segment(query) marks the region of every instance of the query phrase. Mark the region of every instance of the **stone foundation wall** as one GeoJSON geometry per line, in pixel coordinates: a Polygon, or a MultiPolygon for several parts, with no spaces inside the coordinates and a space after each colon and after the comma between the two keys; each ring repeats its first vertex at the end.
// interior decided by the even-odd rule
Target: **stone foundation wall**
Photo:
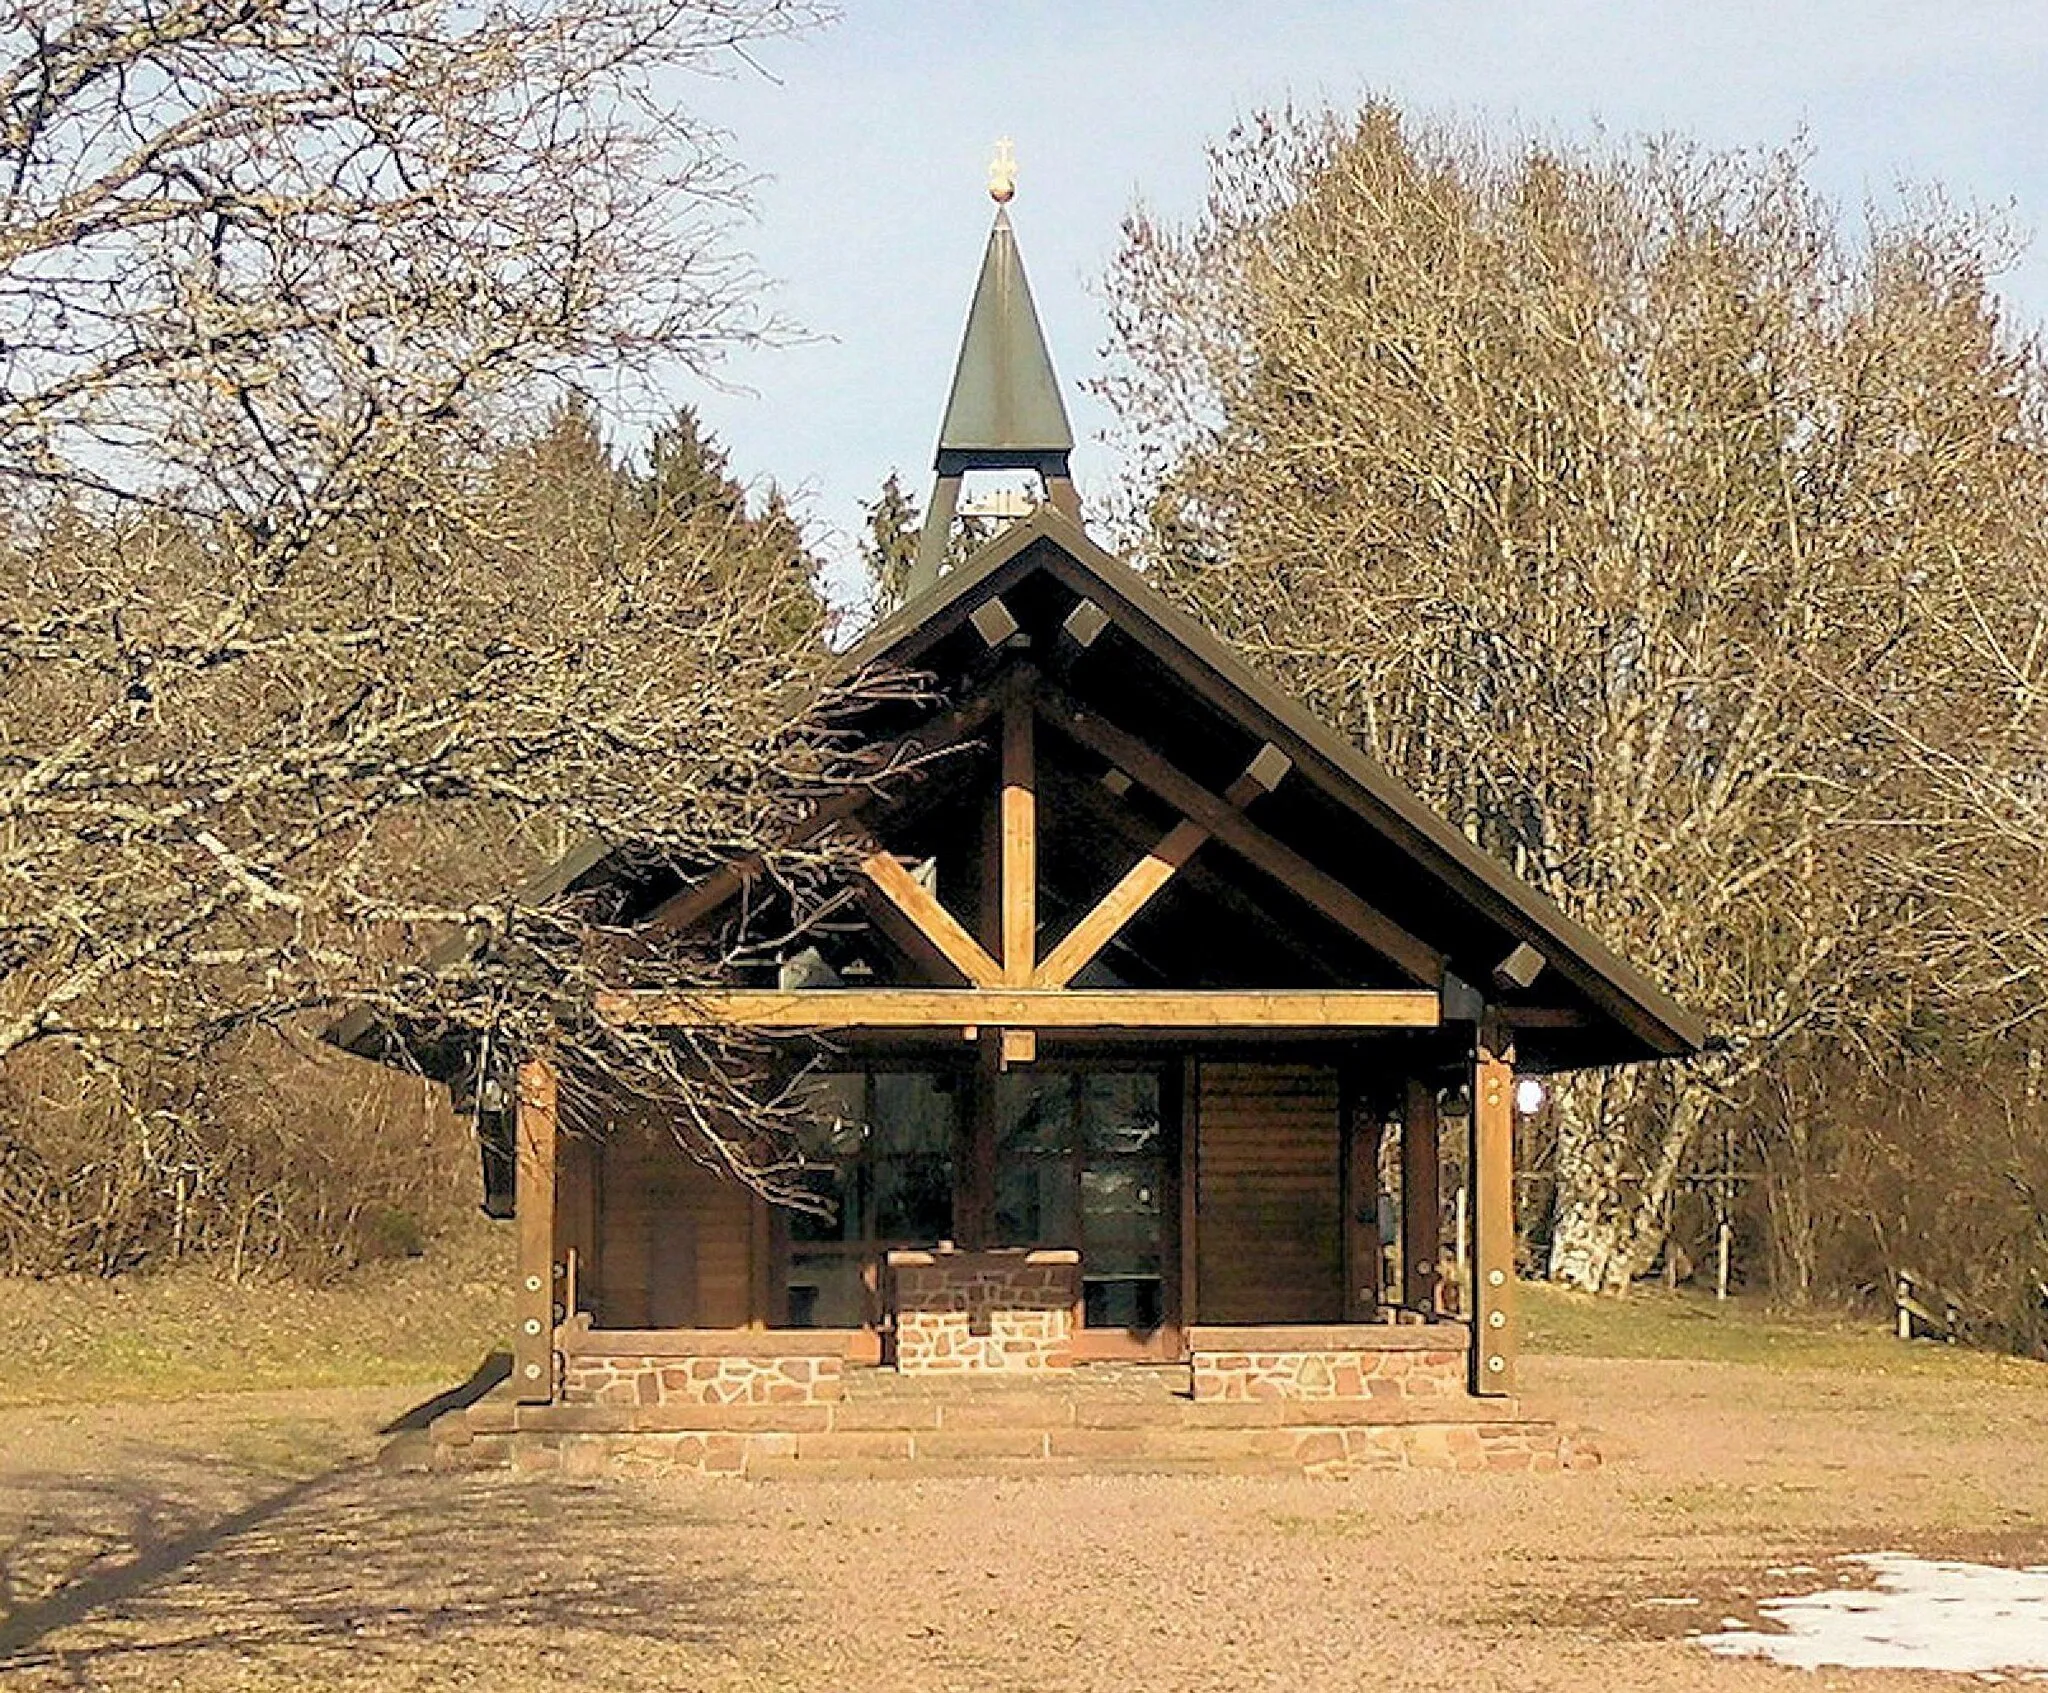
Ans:
{"type": "Polygon", "coordinates": [[[1291,1331],[1285,1328],[1191,1329],[1192,1396],[1197,1400],[1324,1399],[1442,1400],[1466,1395],[1466,1363],[1462,1330],[1443,1325],[1408,1330],[1374,1325],[1346,1325],[1339,1328],[1291,1331]]]}
{"type": "Polygon", "coordinates": [[[563,1358],[561,1396],[563,1403],[593,1405],[672,1405],[802,1404],[833,1401],[840,1397],[842,1360],[835,1356],[767,1358],[738,1357],[567,1356],[563,1358]]]}
{"type": "Polygon", "coordinates": [[[929,1462],[944,1472],[984,1465],[990,1473],[1085,1473],[1094,1468],[1179,1471],[1208,1464],[1235,1472],[1301,1473],[1334,1479],[1401,1469],[1547,1474],[1596,1468],[1599,1452],[1582,1438],[1539,1423],[1451,1423],[1160,1430],[1065,1428],[1045,1430],[652,1430],[625,1432],[555,1429],[475,1430],[450,1417],[437,1424],[419,1462],[439,1469],[498,1467],[588,1476],[622,1472],[684,1473],[751,1477],[814,1474],[912,1475],[929,1462]]]}
{"type": "Polygon", "coordinates": [[[621,1406],[701,1405],[705,1406],[794,1405],[836,1402],[841,1396],[846,1337],[835,1331],[600,1331],[581,1324],[559,1331],[559,1402],[570,1405],[621,1406]]]}
{"type": "Polygon", "coordinates": [[[893,1286],[895,1366],[904,1373],[1017,1373],[1067,1368],[1073,1361],[1073,1313],[1079,1285],[1079,1255],[1071,1251],[1019,1250],[976,1252],[891,1252],[888,1261],[893,1286]]]}

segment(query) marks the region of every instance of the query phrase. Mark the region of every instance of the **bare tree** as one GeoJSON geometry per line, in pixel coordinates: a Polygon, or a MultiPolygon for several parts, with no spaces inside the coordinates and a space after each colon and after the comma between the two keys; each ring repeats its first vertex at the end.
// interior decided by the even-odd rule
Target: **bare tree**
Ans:
{"type": "Polygon", "coordinates": [[[1730,1049],[1687,1073],[1611,1073],[1561,1099],[1551,1273],[1586,1287],[1626,1285],[1657,1253],[1687,1153],[1709,1113],[1741,1101],[1760,1070],[1795,1042],[1884,1044],[1932,1000],[1959,1016],[2037,1005],[2048,833],[2039,829],[2048,460],[2040,357],[2005,327],[1988,284],[2002,254],[1995,230],[1927,205],[1848,237],[1804,183],[1797,153],[1713,156],[1671,143],[1618,152],[1503,147],[1451,130],[1414,131],[1380,106],[1353,120],[1286,114],[1253,120],[1215,151],[1208,206],[1184,229],[1134,216],[1110,285],[1118,355],[1109,384],[1135,462],[1126,519],[1163,580],[1552,897],[1651,966],[1723,1031],[1730,1049]]]}
{"type": "MultiPolygon", "coordinates": [[[[0,1057],[49,1041],[105,1053],[347,1002],[511,1050],[554,1037],[587,1062],[677,1089],[722,1156],[770,1168],[773,1136],[717,1135],[713,1117],[757,1103],[743,1052],[698,1053],[604,1030],[586,1015],[599,978],[702,971],[703,959],[621,960],[592,938],[615,914],[601,889],[529,910],[506,897],[518,873],[591,839],[637,870],[673,876],[737,852],[775,852],[820,794],[876,773],[838,743],[814,566],[778,499],[757,510],[711,460],[696,479],[669,472],[710,449],[687,423],[658,448],[651,477],[624,476],[578,417],[548,421],[566,387],[705,369],[724,347],[765,330],[751,277],[730,239],[745,185],[719,138],[672,103],[683,78],[741,64],[750,43],[815,19],[800,0],[544,0],[504,9],[392,0],[112,0],[18,8],[0,36],[0,474],[8,520],[0,561],[0,1057]]],[[[829,844],[774,859],[789,881],[830,858],[829,844]]]]}

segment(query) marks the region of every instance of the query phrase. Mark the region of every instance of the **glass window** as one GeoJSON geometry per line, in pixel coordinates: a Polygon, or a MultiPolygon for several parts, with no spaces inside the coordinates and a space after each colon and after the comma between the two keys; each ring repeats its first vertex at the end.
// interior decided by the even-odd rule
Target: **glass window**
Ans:
{"type": "Polygon", "coordinates": [[[959,1114],[959,1090],[952,1072],[847,1072],[823,1072],[806,1083],[813,1121],[804,1134],[805,1182],[820,1201],[819,1215],[792,1211],[788,1220],[790,1248],[785,1292],[788,1323],[794,1327],[856,1328],[874,1320],[874,1281],[882,1253],[889,1245],[929,1245],[953,1235],[954,1134],[959,1114]]]}
{"type": "Polygon", "coordinates": [[[1083,1160],[1080,1176],[1080,1221],[1085,1321],[1091,1326],[1150,1330],[1163,1319],[1163,1239],[1165,1171],[1158,1076],[1149,1072],[1097,1072],[1079,1077],[1078,1106],[1083,1160]]]}
{"type": "Polygon", "coordinates": [[[841,1252],[805,1252],[798,1248],[791,1252],[787,1284],[788,1322],[791,1327],[844,1329],[861,1327],[871,1321],[866,1259],[841,1252]]]}
{"type": "Polygon", "coordinates": [[[992,1243],[998,1246],[1078,1246],[1079,1236],[1075,1202],[1075,1157],[1077,1145],[1073,1075],[1018,1069],[997,1077],[995,1207],[992,1243]]]}
{"type": "Polygon", "coordinates": [[[929,1244],[952,1236],[953,1155],[959,1091],[951,1074],[920,1072],[880,1072],[873,1075],[869,1149],[874,1215],[873,1239],[929,1244]]]}
{"type": "Polygon", "coordinates": [[[1165,1178],[1159,1077],[1150,1071],[1061,1073],[1034,1069],[1009,1072],[998,1079],[994,1243],[999,1245],[1077,1247],[1081,1253],[1086,1321],[1092,1326],[1150,1329],[1163,1317],[1162,1252],[1165,1178]]]}
{"type": "Polygon", "coordinates": [[[792,1242],[845,1241],[865,1237],[864,1188],[860,1166],[868,1136],[867,1077],[864,1072],[826,1072],[808,1078],[804,1089],[813,1120],[801,1138],[806,1166],[803,1183],[818,1198],[822,1214],[793,1210],[788,1221],[792,1242]]]}

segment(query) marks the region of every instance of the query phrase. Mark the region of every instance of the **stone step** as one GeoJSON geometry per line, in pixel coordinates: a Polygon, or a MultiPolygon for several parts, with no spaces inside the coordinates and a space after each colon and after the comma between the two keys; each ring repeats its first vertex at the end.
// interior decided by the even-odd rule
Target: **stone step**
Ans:
{"type": "MultiPolygon", "coordinates": [[[[818,1430],[803,1433],[519,1431],[434,1442],[429,1462],[435,1467],[508,1465],[516,1470],[598,1475],[616,1468],[730,1475],[871,1473],[944,1474],[963,1467],[979,1473],[1275,1472],[1342,1474],[1409,1466],[1462,1470],[1554,1470],[1598,1461],[1552,1423],[1513,1421],[1362,1426],[1172,1427],[1016,1429],[818,1430]]],[[[417,1468],[421,1455],[409,1448],[396,1462],[417,1468]]]]}
{"type": "Polygon", "coordinates": [[[944,1399],[882,1398],[800,1405],[515,1406],[509,1400],[486,1400],[436,1421],[437,1438],[459,1441],[465,1436],[531,1431],[553,1433],[897,1433],[1151,1429],[1246,1430],[1313,1427],[1400,1427],[1418,1424],[1490,1424],[1515,1422],[1521,1416],[1517,1401],[1453,1396],[1433,1398],[1289,1399],[1195,1401],[1180,1399],[1090,1399],[1031,1391],[944,1399]]]}
{"type": "Polygon", "coordinates": [[[1178,1458],[1153,1455],[1118,1459],[970,1457],[904,1460],[812,1459],[764,1459],[746,1471],[748,1479],[771,1482],[810,1482],[826,1480],[917,1480],[956,1477],[1060,1477],[1115,1475],[1192,1475],[1248,1477],[1288,1477],[1302,1474],[1300,1465],[1271,1458],[1178,1458]]]}

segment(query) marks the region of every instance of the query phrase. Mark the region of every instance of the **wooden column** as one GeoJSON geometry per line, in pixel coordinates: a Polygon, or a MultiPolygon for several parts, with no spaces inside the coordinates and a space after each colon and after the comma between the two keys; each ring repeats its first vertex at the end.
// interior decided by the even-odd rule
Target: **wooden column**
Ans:
{"type": "Polygon", "coordinates": [[[1028,693],[1020,691],[1007,700],[1003,717],[1001,793],[1002,923],[1002,960],[1004,981],[1013,986],[1029,986],[1035,969],[1037,862],[1034,737],[1034,708],[1028,693]]]}
{"type": "Polygon", "coordinates": [[[1356,1075],[1347,1067],[1340,1081],[1341,1173],[1345,1321],[1368,1322],[1377,1316],[1383,1293],[1383,1242],[1380,1234],[1378,1173],[1381,1126],[1379,1115],[1362,1101],[1356,1075]]]}
{"type": "Polygon", "coordinates": [[[1474,1394],[1499,1397],[1513,1393],[1518,1334],[1514,1302],[1513,1051],[1506,1031],[1482,1023],[1473,1068],[1468,1175],[1472,1221],[1472,1304],[1471,1381],[1474,1394]]]}
{"type": "Polygon", "coordinates": [[[1405,1088],[1401,1141],[1402,1300],[1406,1306],[1433,1314],[1438,1308],[1438,1274],[1441,1252],[1441,1216],[1439,1124],[1436,1088],[1426,1080],[1410,1077],[1405,1088]]]}
{"type": "Polygon", "coordinates": [[[1201,1319],[1198,1308],[1199,1196],[1199,1168],[1200,1066],[1195,1059],[1187,1059],[1182,1062],[1179,1094],[1178,1231],[1179,1280],[1178,1314],[1182,1334],[1201,1319]]]}
{"type": "Polygon", "coordinates": [[[984,1031],[977,1042],[973,1067],[959,1078],[965,1092],[958,1120],[953,1232],[958,1243],[967,1250],[982,1250],[993,1241],[996,1184],[998,1087],[1003,1066],[1000,1031],[984,1031]]]}
{"type": "Polygon", "coordinates": [[[557,1072],[551,1060],[543,1056],[527,1060],[518,1067],[515,1129],[517,1265],[513,1375],[514,1397],[521,1403],[547,1403],[553,1398],[554,1382],[552,1339],[556,1308],[554,1244],[556,1163],[559,1105],[557,1072]]]}

